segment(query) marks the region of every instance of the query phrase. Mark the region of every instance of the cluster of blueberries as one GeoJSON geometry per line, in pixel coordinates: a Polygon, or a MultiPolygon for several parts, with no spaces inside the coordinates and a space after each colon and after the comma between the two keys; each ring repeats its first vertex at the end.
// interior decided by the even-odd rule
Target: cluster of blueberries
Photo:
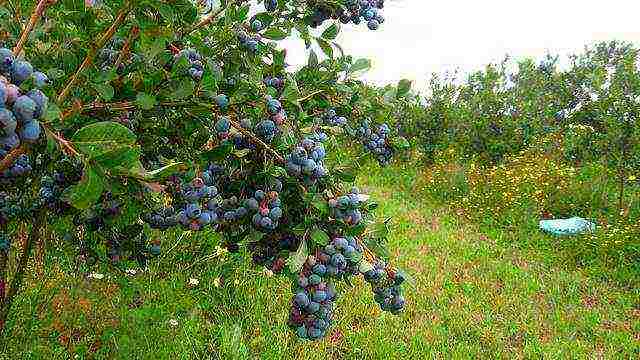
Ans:
{"type": "Polygon", "coordinates": [[[196,231],[200,231],[217,220],[217,213],[218,205],[215,198],[218,194],[218,189],[212,185],[207,185],[203,178],[197,177],[189,182],[185,182],[175,176],[169,183],[171,192],[173,192],[174,206],[156,211],[150,215],[145,216],[145,220],[153,227],[162,230],[179,224],[185,229],[196,231]]]}
{"type": "MultiPolygon", "coordinates": [[[[79,166],[69,167],[74,171],[68,171],[66,172],[57,170],[53,172],[52,176],[46,175],[42,177],[39,193],[39,200],[44,207],[55,213],[61,213],[70,208],[70,205],[63,201],[61,197],[65,189],[80,180],[82,175],[82,168],[80,164],[79,166]]],[[[68,161],[62,160],[61,163],[71,163],[68,161]]]]}
{"type": "Polygon", "coordinates": [[[237,37],[239,42],[242,47],[248,49],[250,52],[255,53],[258,51],[258,46],[260,43],[261,36],[257,34],[250,34],[245,31],[241,29],[237,33],[237,37]]]}
{"type": "Polygon", "coordinates": [[[323,114],[322,119],[322,123],[329,126],[344,126],[348,123],[346,118],[342,116],[338,116],[335,110],[336,109],[329,109],[323,114]]]}
{"type": "Polygon", "coordinates": [[[178,62],[181,58],[185,58],[189,64],[188,72],[189,76],[195,81],[201,80],[204,73],[204,66],[202,61],[202,57],[195,49],[187,48],[180,51],[174,55],[174,62],[178,62]]]}
{"type": "Polygon", "coordinates": [[[272,87],[278,89],[282,89],[284,86],[284,79],[280,77],[266,76],[263,80],[264,85],[268,87],[272,87]]]}
{"type": "Polygon", "coordinates": [[[311,26],[315,27],[319,26],[329,19],[338,19],[345,24],[352,23],[358,25],[364,20],[370,30],[377,30],[385,20],[380,10],[384,8],[384,0],[347,0],[344,8],[340,6],[334,9],[323,4],[314,9],[309,21],[311,26]]]}
{"type": "Polygon", "coordinates": [[[0,251],[5,252],[5,253],[9,251],[11,244],[11,239],[8,235],[1,232],[0,233],[0,251]]]}
{"type": "Polygon", "coordinates": [[[384,124],[372,129],[368,121],[364,121],[359,127],[355,129],[355,136],[358,137],[361,142],[367,150],[374,154],[381,166],[388,165],[392,159],[393,155],[393,150],[387,141],[390,133],[390,129],[388,125],[384,124]]]}
{"type": "Polygon", "coordinates": [[[252,258],[256,265],[263,266],[275,273],[278,273],[282,271],[286,263],[285,259],[281,255],[282,251],[290,252],[295,250],[299,244],[300,239],[294,235],[289,233],[277,233],[275,232],[262,237],[258,242],[250,244],[250,249],[253,254],[252,258]]]}
{"type": "Polygon", "coordinates": [[[300,338],[314,340],[324,337],[332,321],[333,303],[337,295],[336,291],[332,284],[327,283],[329,279],[335,279],[358,274],[358,266],[362,258],[362,248],[353,237],[337,237],[328,244],[314,256],[309,256],[306,261],[296,283],[289,320],[289,324],[300,338]]]}
{"type": "Polygon", "coordinates": [[[266,192],[262,190],[256,190],[253,197],[246,199],[244,203],[246,208],[256,213],[252,217],[252,222],[255,228],[261,231],[268,232],[272,231],[276,229],[283,214],[281,201],[280,201],[278,191],[273,190],[273,191],[266,192]]]}
{"type": "MultiPolygon", "coordinates": [[[[107,70],[116,65],[117,60],[125,44],[125,40],[120,37],[114,37],[105,47],[98,52],[96,62],[98,67],[103,70],[107,70]]],[[[129,53],[125,61],[121,62],[116,70],[117,74],[121,74],[126,70],[127,65],[139,63],[142,59],[140,55],[130,52],[129,53]]]]}
{"type": "MultiPolygon", "coordinates": [[[[40,89],[50,83],[47,77],[43,72],[35,71],[30,63],[14,56],[13,52],[6,48],[0,48],[0,160],[6,156],[10,151],[18,147],[22,142],[33,143],[39,139],[41,132],[39,120],[47,110],[48,98],[40,89]],[[28,80],[32,80],[37,87],[25,93],[19,87],[28,80]]],[[[28,157],[22,156],[13,164],[11,168],[1,174],[0,177],[6,179],[17,177],[26,174],[31,168],[28,157]]]]}
{"type": "Polygon", "coordinates": [[[324,161],[326,154],[323,142],[327,139],[327,135],[323,133],[316,133],[311,136],[306,137],[300,144],[294,148],[291,154],[286,157],[286,169],[289,175],[301,179],[307,184],[314,184],[320,179],[327,175],[328,172],[324,165],[324,161]]]}
{"type": "Polygon", "coordinates": [[[362,213],[360,209],[363,203],[361,196],[358,189],[354,187],[351,189],[350,193],[334,198],[328,200],[328,204],[334,217],[342,221],[348,225],[353,226],[358,225],[362,219],[362,213]]]}
{"type": "Polygon", "coordinates": [[[394,270],[388,270],[386,265],[383,261],[379,260],[374,263],[374,268],[364,273],[365,280],[371,284],[375,300],[383,311],[387,311],[397,315],[404,307],[405,300],[402,294],[401,284],[406,280],[402,272],[394,270]]]}

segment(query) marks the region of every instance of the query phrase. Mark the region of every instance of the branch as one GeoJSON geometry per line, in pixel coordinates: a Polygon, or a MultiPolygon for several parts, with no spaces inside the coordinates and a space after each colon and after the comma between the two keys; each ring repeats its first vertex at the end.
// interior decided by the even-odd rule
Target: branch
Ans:
{"type": "Polygon", "coordinates": [[[198,23],[194,26],[186,31],[186,35],[190,34],[201,28],[205,27],[206,26],[215,20],[222,12],[226,10],[226,6],[221,6],[218,10],[203,19],[198,23]]]}
{"type": "Polygon", "coordinates": [[[254,142],[258,144],[269,152],[274,155],[277,161],[281,163],[286,163],[285,159],[277,152],[267,144],[253,134],[252,132],[245,129],[236,121],[230,118],[229,120],[232,126],[238,131],[244,135],[248,137],[254,142]]]}
{"type": "MultiPolygon", "coordinates": [[[[40,19],[49,3],[49,0],[39,0],[27,24],[23,30],[21,34],[20,38],[13,50],[14,56],[18,57],[22,51],[25,44],[30,33],[34,27],[37,21],[40,19]]],[[[51,3],[55,2],[55,0],[52,0],[51,3]]]]}
{"type": "Polygon", "coordinates": [[[3,158],[0,161],[0,173],[3,172],[9,168],[14,163],[16,159],[27,151],[27,146],[24,142],[21,145],[14,149],[10,152],[3,158]]]}
{"type": "Polygon", "coordinates": [[[0,304],[0,337],[2,333],[5,327],[6,320],[14,299],[22,285],[27,264],[31,255],[33,246],[40,236],[40,230],[45,217],[43,212],[39,212],[35,216],[29,236],[23,245],[23,250],[21,254],[16,272],[12,280],[11,286],[8,291],[6,296],[0,304]]]}
{"type": "Polygon", "coordinates": [[[298,102],[302,102],[307,100],[315,96],[316,95],[320,94],[325,91],[323,90],[317,90],[299,99],[298,98],[298,102]]]}
{"type": "MultiPolygon", "coordinates": [[[[251,140],[259,145],[275,156],[276,160],[281,163],[285,163],[286,161],[281,155],[267,144],[257,137],[252,132],[245,129],[235,120],[229,118],[230,124],[238,131],[242,134],[250,138],[251,140]]],[[[214,106],[202,103],[198,103],[198,105],[216,111],[216,109],[214,106]]],[[[234,113],[229,115],[235,115],[234,113]]]]}
{"type": "Polygon", "coordinates": [[[124,22],[130,10],[130,4],[126,3],[119,11],[113,23],[101,37],[97,41],[94,46],[90,49],[82,63],[71,78],[56,100],[59,105],[67,98],[71,89],[78,81],[81,75],[92,63],[98,49],[102,48],[113,36],[117,30],[124,22]]]}
{"type": "Polygon", "coordinates": [[[61,147],[63,151],[72,156],[80,156],[80,155],[73,147],[69,141],[65,139],[61,136],[56,133],[51,129],[48,127],[44,125],[42,125],[46,133],[55,140],[56,140],[61,147]]]}
{"type": "Polygon", "coordinates": [[[123,46],[116,60],[114,67],[114,69],[118,69],[118,68],[123,61],[125,57],[130,51],[131,46],[132,42],[136,39],[139,33],[139,28],[135,25],[131,30],[130,36],[128,37],[123,46]]]}

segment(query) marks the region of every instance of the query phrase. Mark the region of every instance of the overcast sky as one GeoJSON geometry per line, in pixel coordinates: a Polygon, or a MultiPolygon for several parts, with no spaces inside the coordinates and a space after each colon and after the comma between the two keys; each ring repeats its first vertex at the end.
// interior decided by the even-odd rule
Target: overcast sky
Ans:
{"type": "MultiPolygon", "coordinates": [[[[377,31],[368,31],[364,25],[357,27],[353,25],[344,26],[338,40],[346,52],[356,57],[367,57],[373,61],[373,68],[364,78],[375,83],[384,84],[403,78],[414,80],[419,89],[424,87],[431,73],[458,70],[464,73],[482,68],[487,63],[500,61],[507,53],[517,58],[528,57],[542,58],[547,52],[564,55],[578,52],[587,44],[602,40],[626,40],[640,43],[640,2],[633,0],[539,0],[535,1],[493,0],[387,0],[383,11],[386,21],[377,31]]],[[[289,63],[296,65],[306,63],[306,56],[303,44],[299,41],[287,41],[289,63]]]]}

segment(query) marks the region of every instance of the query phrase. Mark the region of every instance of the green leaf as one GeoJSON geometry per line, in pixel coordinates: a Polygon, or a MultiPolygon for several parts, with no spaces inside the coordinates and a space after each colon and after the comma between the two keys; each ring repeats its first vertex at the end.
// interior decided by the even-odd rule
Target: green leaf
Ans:
{"type": "Polygon", "coordinates": [[[141,150],[139,146],[122,146],[93,157],[92,161],[96,164],[107,169],[118,168],[127,169],[129,170],[136,166],[139,162],[141,154],[141,150]]]}
{"type": "Polygon", "coordinates": [[[367,261],[365,260],[361,260],[358,268],[359,272],[363,274],[369,271],[374,269],[373,265],[367,261]]]}
{"type": "Polygon", "coordinates": [[[306,241],[303,239],[300,244],[298,249],[295,254],[291,255],[287,260],[287,265],[291,273],[296,274],[302,269],[305,262],[308,256],[308,250],[306,241]]]}
{"type": "Polygon", "coordinates": [[[288,33],[283,30],[279,28],[278,28],[273,27],[268,29],[261,35],[264,37],[273,40],[280,40],[285,39],[288,35],[288,33]]]}
{"type": "Polygon", "coordinates": [[[357,176],[357,169],[350,167],[341,167],[339,168],[335,168],[334,171],[335,176],[339,178],[341,180],[346,182],[351,183],[355,181],[357,176]]]}
{"type": "Polygon", "coordinates": [[[397,89],[397,97],[401,97],[407,94],[410,90],[413,82],[407,79],[403,79],[398,82],[397,89]]]}
{"type": "Polygon", "coordinates": [[[226,142],[211,150],[201,153],[201,159],[205,161],[219,161],[225,159],[233,151],[233,147],[231,143],[226,142]]]}
{"type": "Polygon", "coordinates": [[[364,59],[362,58],[357,60],[353,63],[349,69],[348,73],[353,74],[359,72],[364,72],[368,71],[371,67],[371,61],[368,59],[364,59]]]}
{"type": "Polygon", "coordinates": [[[86,167],[84,171],[83,177],[79,183],[66,189],[63,194],[63,199],[76,208],[83,210],[88,208],[98,201],[105,188],[104,179],[102,175],[98,174],[94,168],[90,167],[86,167]]]}
{"type": "Polygon", "coordinates": [[[330,43],[320,38],[316,38],[316,40],[318,44],[327,57],[332,58],[333,58],[333,49],[330,43]]]}
{"type": "Polygon", "coordinates": [[[180,100],[188,97],[192,95],[194,91],[195,87],[194,83],[189,80],[183,80],[176,85],[171,93],[171,97],[176,100],[180,100]]]}
{"type": "Polygon", "coordinates": [[[103,84],[93,84],[93,87],[98,93],[105,101],[109,101],[113,98],[114,94],[114,89],[110,84],[106,83],[101,83],[103,84]]]}
{"type": "Polygon", "coordinates": [[[330,239],[329,235],[325,232],[324,231],[319,229],[316,229],[312,232],[310,237],[314,244],[321,246],[325,246],[329,243],[330,239]]]}
{"type": "Polygon", "coordinates": [[[112,122],[98,122],[84,127],[77,131],[71,140],[80,152],[86,155],[90,158],[96,157],[104,153],[126,145],[133,145],[136,140],[135,134],[128,128],[118,123],[112,122]]]}
{"type": "Polygon", "coordinates": [[[324,30],[321,36],[323,38],[328,40],[332,40],[335,39],[338,34],[340,29],[337,23],[333,23],[332,25],[324,30]]]}
{"type": "Polygon", "coordinates": [[[392,139],[392,146],[396,149],[400,150],[404,150],[409,149],[411,145],[410,144],[408,140],[404,137],[397,137],[392,139]]]}
{"type": "Polygon", "coordinates": [[[317,55],[314,50],[310,50],[309,56],[308,59],[308,64],[307,62],[308,67],[313,68],[317,67],[318,63],[319,63],[317,55]]]}
{"type": "Polygon", "coordinates": [[[385,92],[383,96],[383,100],[385,104],[391,104],[396,99],[397,95],[397,91],[395,87],[390,86],[388,90],[386,91],[385,92]]]}
{"type": "Polygon", "coordinates": [[[155,96],[144,93],[138,93],[136,97],[136,105],[140,108],[144,110],[149,110],[153,108],[157,103],[155,96]]]}

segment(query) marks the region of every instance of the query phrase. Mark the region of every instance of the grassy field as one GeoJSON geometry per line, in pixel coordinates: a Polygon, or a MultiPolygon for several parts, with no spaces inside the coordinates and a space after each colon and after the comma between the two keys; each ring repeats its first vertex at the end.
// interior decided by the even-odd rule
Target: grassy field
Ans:
{"type": "MultiPolygon", "coordinates": [[[[379,217],[394,217],[390,246],[398,265],[405,268],[415,279],[416,287],[407,287],[408,309],[399,317],[381,313],[374,303],[367,287],[359,280],[354,288],[341,288],[343,296],[338,300],[337,321],[330,337],[318,343],[300,342],[286,328],[290,287],[285,278],[266,277],[264,273],[248,266],[242,257],[214,253],[215,239],[192,241],[178,238],[174,244],[163,245],[168,251],[160,261],[152,263],[150,271],[124,277],[115,275],[107,268],[96,269],[106,277],[99,279],[65,275],[62,270],[72,266],[62,254],[50,254],[36,266],[23,296],[18,299],[10,320],[11,336],[1,341],[0,354],[7,359],[53,359],[80,358],[151,359],[232,358],[299,359],[537,358],[640,358],[640,289],[608,283],[579,268],[564,263],[561,255],[551,250],[513,248],[501,240],[508,235],[499,231],[484,232],[426,199],[422,194],[419,174],[410,169],[370,170],[360,185],[379,201],[379,217]],[[197,253],[195,266],[190,256],[197,253]]],[[[533,232],[530,237],[544,236],[533,232]]]]}

